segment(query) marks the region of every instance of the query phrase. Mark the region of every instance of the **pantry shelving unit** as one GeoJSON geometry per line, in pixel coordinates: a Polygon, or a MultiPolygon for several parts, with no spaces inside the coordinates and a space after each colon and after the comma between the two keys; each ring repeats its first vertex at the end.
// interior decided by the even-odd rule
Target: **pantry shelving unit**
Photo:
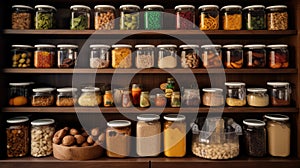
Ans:
{"type": "MultiPolygon", "coordinates": [[[[208,111],[217,112],[223,111],[225,115],[236,117],[240,120],[246,117],[258,118],[267,113],[279,113],[289,115],[292,123],[291,156],[286,158],[265,157],[261,158],[251,158],[243,155],[243,151],[236,159],[221,161],[201,159],[190,154],[190,140],[187,145],[188,155],[182,158],[166,158],[162,156],[155,158],[136,158],[114,159],[103,157],[95,160],[83,161],[61,161],[51,157],[35,158],[31,157],[17,158],[6,158],[6,136],[0,136],[0,167],[13,168],[18,166],[34,168],[41,167],[49,168],[54,167],[60,168],[83,167],[91,168],[104,167],[168,168],[187,167],[192,168],[196,167],[225,168],[251,168],[257,166],[268,168],[300,167],[300,118],[299,114],[300,88],[300,74],[299,70],[300,64],[300,1],[296,0],[254,0],[250,1],[230,0],[212,0],[208,3],[221,6],[236,4],[243,6],[255,4],[262,4],[266,6],[278,4],[286,4],[289,9],[289,30],[283,31],[269,31],[265,30],[253,31],[242,30],[238,31],[228,31],[220,30],[203,32],[198,30],[157,30],[153,31],[145,30],[119,31],[121,30],[103,31],[88,30],[78,31],[69,31],[65,21],[69,14],[65,11],[73,4],[83,4],[92,7],[100,3],[96,0],[11,0],[6,1],[0,1],[0,91],[1,95],[0,100],[1,109],[0,118],[0,135],[5,135],[5,122],[7,118],[17,115],[28,115],[34,118],[43,117],[53,117],[57,122],[68,123],[77,122],[77,114],[97,115],[100,111],[109,118],[117,117],[124,113],[135,115],[145,112],[150,113],[160,113],[164,114],[181,112],[187,115],[192,114],[206,115],[208,111]],[[200,88],[210,86],[208,73],[213,75],[217,81],[224,72],[227,81],[244,81],[248,86],[265,87],[266,81],[287,81],[292,83],[292,107],[267,107],[263,108],[243,107],[227,107],[223,109],[217,108],[210,109],[202,106],[198,108],[167,108],[163,109],[159,108],[144,109],[140,108],[113,108],[55,107],[7,107],[7,82],[32,81],[58,87],[72,85],[72,76],[75,74],[88,79],[92,76],[98,83],[109,83],[114,74],[126,76],[138,72],[131,82],[143,83],[149,89],[158,87],[160,83],[165,82],[167,77],[174,73],[183,76],[193,73],[196,78],[200,88]],[[54,44],[67,43],[75,43],[82,47],[86,39],[92,35],[99,38],[98,43],[111,42],[120,37],[125,37],[119,43],[128,43],[133,45],[143,43],[158,44],[173,43],[179,45],[183,42],[170,36],[180,37],[188,42],[198,42],[202,44],[201,40],[207,35],[213,43],[219,44],[242,43],[240,44],[261,43],[265,44],[284,43],[290,45],[290,68],[286,69],[219,69],[207,70],[202,68],[189,70],[180,68],[165,70],[155,68],[151,69],[125,69],[121,71],[113,69],[90,69],[85,66],[74,69],[60,69],[56,68],[46,69],[37,69],[33,68],[23,69],[9,68],[10,44],[27,44],[50,43],[54,44]],[[10,30],[10,6],[15,4],[23,4],[33,6],[39,4],[46,4],[55,6],[58,10],[58,16],[65,20],[58,22],[58,29],[50,30],[10,30]]],[[[122,1],[118,0],[104,0],[100,2],[117,7],[127,3],[136,4],[142,6],[149,4],[160,4],[170,11],[177,5],[184,4],[192,4],[197,7],[208,2],[204,0],[189,0],[185,1],[177,0],[168,1],[154,0],[145,0],[137,2],[133,0],[122,1]]],[[[84,58],[88,61],[88,53],[83,53],[84,58]]],[[[219,81],[222,86],[224,81],[219,81]]]]}

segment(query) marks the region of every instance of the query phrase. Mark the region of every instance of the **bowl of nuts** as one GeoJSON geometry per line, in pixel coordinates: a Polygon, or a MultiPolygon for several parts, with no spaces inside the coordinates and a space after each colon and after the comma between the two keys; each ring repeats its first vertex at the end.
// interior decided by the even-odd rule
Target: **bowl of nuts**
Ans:
{"type": "Polygon", "coordinates": [[[78,129],[65,127],[56,132],[53,138],[53,156],[58,159],[61,160],[86,160],[95,159],[103,155],[104,150],[102,147],[104,143],[105,138],[105,134],[101,132],[99,128],[94,128],[92,129],[90,134],[88,134],[85,130],[81,129],[81,130],[78,129]]]}

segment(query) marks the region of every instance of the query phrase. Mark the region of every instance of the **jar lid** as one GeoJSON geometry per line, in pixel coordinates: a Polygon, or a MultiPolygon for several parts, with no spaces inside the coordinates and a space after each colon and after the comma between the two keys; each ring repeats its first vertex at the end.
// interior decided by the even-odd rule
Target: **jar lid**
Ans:
{"type": "Polygon", "coordinates": [[[252,44],[250,45],[245,45],[244,48],[262,48],[266,47],[266,45],[260,44],[252,44]]]}
{"type": "Polygon", "coordinates": [[[48,5],[37,5],[33,8],[48,8],[52,9],[56,11],[56,8],[52,6],[48,5]]]}
{"type": "Polygon", "coordinates": [[[223,48],[242,48],[243,46],[244,45],[236,44],[231,44],[229,45],[223,45],[223,48]]]}
{"type": "Polygon", "coordinates": [[[83,92],[95,92],[100,91],[100,88],[96,87],[86,87],[80,90],[83,92]]]}
{"type": "Polygon", "coordinates": [[[66,44],[61,44],[57,45],[57,48],[78,48],[78,45],[66,44]]]}
{"type": "Polygon", "coordinates": [[[265,8],[265,6],[263,5],[250,5],[252,6],[248,6],[243,9],[243,10],[255,8],[265,8]]]}
{"type": "Polygon", "coordinates": [[[31,125],[35,126],[39,126],[48,125],[55,123],[55,120],[53,119],[38,119],[33,121],[32,120],[31,125]]]}
{"type": "Polygon", "coordinates": [[[266,9],[270,9],[283,8],[287,8],[287,6],[285,5],[273,5],[275,6],[270,6],[266,7],[266,9]]]}
{"type": "Polygon", "coordinates": [[[175,114],[170,114],[165,116],[164,115],[164,119],[170,121],[181,121],[185,120],[186,117],[183,115],[177,114],[179,115],[175,114]]]}
{"type": "Polygon", "coordinates": [[[154,48],[156,46],[152,45],[135,45],[135,48],[154,48]]]}
{"type": "Polygon", "coordinates": [[[266,114],[264,117],[271,120],[278,121],[285,121],[289,120],[289,117],[285,115],[277,114],[266,114]]]}
{"type": "Polygon", "coordinates": [[[225,85],[228,86],[245,86],[245,83],[241,82],[225,82],[225,85]]]}
{"type": "Polygon", "coordinates": [[[110,5],[96,5],[94,8],[94,9],[99,8],[110,8],[114,10],[115,10],[115,7],[110,5]]]}
{"type": "Polygon", "coordinates": [[[13,5],[12,8],[24,8],[33,10],[33,8],[29,6],[23,5],[13,5]]]}
{"type": "Polygon", "coordinates": [[[267,82],[267,85],[274,86],[286,86],[290,84],[287,82],[267,82]]]}
{"type": "Polygon", "coordinates": [[[34,92],[51,92],[56,89],[54,88],[36,88],[31,90],[34,92]]]}
{"type": "Polygon", "coordinates": [[[199,45],[189,44],[187,45],[180,45],[179,48],[199,48],[199,45]]]}
{"type": "Polygon", "coordinates": [[[76,8],[82,8],[86,9],[91,10],[91,8],[87,6],[83,5],[73,5],[69,8],[71,9],[76,8]]]}
{"type": "Polygon", "coordinates": [[[178,46],[171,44],[165,44],[161,45],[158,45],[157,48],[176,48],[178,46]]]}
{"type": "Polygon", "coordinates": [[[72,92],[77,92],[78,89],[76,88],[58,88],[57,91],[61,93],[72,92]]]}
{"type": "Polygon", "coordinates": [[[19,48],[33,48],[33,46],[29,45],[13,45],[10,47],[19,48]]]}
{"type": "Polygon", "coordinates": [[[99,44],[92,44],[91,43],[90,48],[110,48],[110,46],[109,45],[99,44]]]}
{"type": "Polygon", "coordinates": [[[165,8],[161,5],[147,5],[143,7],[143,9],[152,8],[159,8],[163,9],[165,8]]]}
{"type": "Polygon", "coordinates": [[[55,45],[45,44],[37,44],[39,45],[34,45],[35,48],[55,48],[55,45]]]}
{"type": "Polygon", "coordinates": [[[250,92],[267,92],[267,89],[263,88],[247,88],[247,91],[250,92]]]}
{"type": "Polygon", "coordinates": [[[112,45],[112,48],[132,48],[132,45],[122,44],[115,44],[117,45],[112,45]]]}
{"type": "Polygon", "coordinates": [[[195,9],[195,6],[191,5],[179,5],[175,6],[174,10],[175,8],[175,10],[181,8],[191,8],[195,9]]]}
{"type": "Polygon", "coordinates": [[[239,5],[226,5],[228,6],[223,6],[220,10],[228,9],[237,8],[241,9],[243,8],[239,5]]]}
{"type": "Polygon", "coordinates": [[[160,119],[160,116],[159,115],[151,114],[141,114],[143,115],[138,115],[137,118],[138,120],[145,121],[155,121],[160,119]]]}
{"type": "Polygon", "coordinates": [[[126,127],[131,125],[131,122],[127,120],[111,120],[113,121],[109,121],[107,124],[107,126],[112,127],[126,127]]]}
{"type": "Polygon", "coordinates": [[[286,48],[289,46],[285,44],[276,44],[274,45],[267,45],[267,48],[286,48]]]}
{"type": "Polygon", "coordinates": [[[202,91],[207,92],[223,92],[223,89],[219,88],[203,88],[202,91]]]}
{"type": "Polygon", "coordinates": [[[258,127],[265,126],[265,122],[260,120],[254,119],[245,119],[244,121],[243,119],[243,124],[250,126],[258,127]]]}
{"type": "Polygon", "coordinates": [[[217,45],[214,44],[210,45],[202,45],[201,48],[221,48],[221,45],[217,45]]]}
{"type": "Polygon", "coordinates": [[[219,6],[215,5],[202,5],[201,7],[200,5],[198,9],[211,8],[215,8],[219,9],[219,6]]]}
{"type": "Polygon", "coordinates": [[[20,83],[9,83],[10,86],[27,86],[31,84],[30,82],[24,82],[20,83]]]}
{"type": "Polygon", "coordinates": [[[13,124],[27,122],[25,121],[29,121],[29,118],[25,116],[17,116],[19,117],[15,117],[7,119],[7,121],[5,122],[13,124]]]}
{"type": "Polygon", "coordinates": [[[135,8],[140,9],[140,7],[136,5],[122,5],[118,8],[120,9],[125,8],[135,8]]]}

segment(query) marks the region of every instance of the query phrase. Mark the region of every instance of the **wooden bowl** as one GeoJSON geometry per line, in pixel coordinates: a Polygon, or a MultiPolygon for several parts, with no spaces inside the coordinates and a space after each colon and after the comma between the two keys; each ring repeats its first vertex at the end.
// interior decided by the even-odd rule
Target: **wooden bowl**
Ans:
{"type": "Polygon", "coordinates": [[[98,145],[96,146],[78,147],[69,147],[61,145],[58,145],[53,143],[53,153],[54,157],[60,160],[86,160],[95,159],[99,157],[103,154],[103,150],[104,151],[102,147],[98,145]]]}

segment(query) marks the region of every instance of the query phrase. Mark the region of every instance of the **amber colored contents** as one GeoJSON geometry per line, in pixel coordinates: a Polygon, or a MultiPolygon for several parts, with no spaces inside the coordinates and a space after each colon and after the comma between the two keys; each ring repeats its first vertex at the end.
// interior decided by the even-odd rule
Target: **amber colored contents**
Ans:
{"type": "Polygon", "coordinates": [[[130,68],[132,63],[132,59],[131,52],[130,48],[116,48],[112,50],[112,67],[115,68],[130,68]]]}
{"type": "Polygon", "coordinates": [[[34,66],[37,68],[50,68],[54,66],[54,54],[52,52],[42,51],[36,51],[34,54],[34,66]]]}
{"type": "Polygon", "coordinates": [[[135,106],[139,106],[140,102],[141,89],[138,85],[134,84],[132,86],[132,104],[135,106]]]}
{"type": "Polygon", "coordinates": [[[103,98],[104,100],[104,107],[109,107],[113,106],[113,97],[111,91],[106,91],[103,98]]]}
{"type": "Polygon", "coordinates": [[[130,151],[130,139],[131,131],[130,127],[118,127],[116,128],[108,127],[106,131],[106,142],[107,156],[112,157],[121,158],[126,157],[129,155],[130,151]]]}
{"type": "Polygon", "coordinates": [[[164,152],[165,156],[170,157],[183,157],[186,153],[186,136],[185,138],[186,132],[186,127],[185,123],[181,122],[177,122],[167,121],[164,124],[164,152]]]}

